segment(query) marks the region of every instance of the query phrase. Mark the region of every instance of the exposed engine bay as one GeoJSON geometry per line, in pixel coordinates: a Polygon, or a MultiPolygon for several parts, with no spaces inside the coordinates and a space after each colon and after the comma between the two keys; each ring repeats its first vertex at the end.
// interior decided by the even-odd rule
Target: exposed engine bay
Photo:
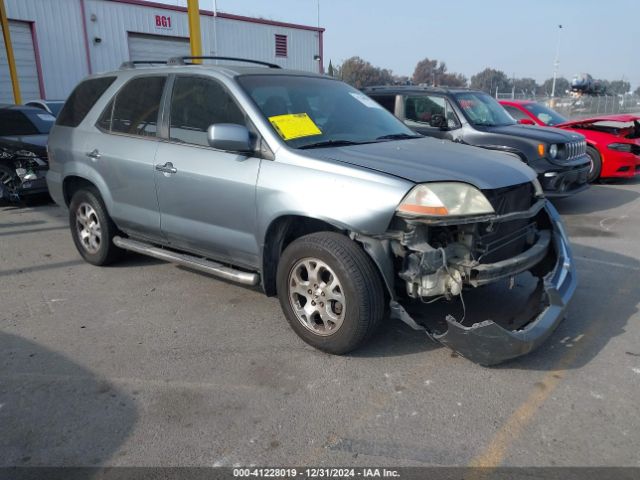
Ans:
{"type": "Polygon", "coordinates": [[[575,287],[575,279],[568,249],[557,212],[543,199],[517,188],[506,191],[484,192],[496,210],[496,214],[477,217],[451,218],[394,218],[389,232],[388,247],[393,261],[395,298],[391,303],[392,314],[415,329],[422,329],[431,337],[476,362],[487,365],[498,363],[531,350],[550,334],[563,317],[564,301],[571,296],[575,287]]]}
{"type": "Polygon", "coordinates": [[[0,200],[4,199],[10,201],[18,201],[22,194],[35,190],[41,191],[45,189],[45,178],[48,167],[48,163],[33,152],[26,150],[19,150],[15,151],[5,148],[0,148],[0,200]]]}
{"type": "Polygon", "coordinates": [[[547,255],[551,239],[550,224],[543,209],[544,200],[535,198],[530,191],[522,187],[488,194],[498,214],[477,218],[416,219],[404,218],[395,218],[393,228],[399,230],[396,240],[391,242],[391,247],[396,260],[396,271],[405,284],[405,295],[410,298],[429,301],[438,296],[448,299],[460,295],[464,287],[479,287],[503,278],[511,278],[538,265],[547,255]]]}

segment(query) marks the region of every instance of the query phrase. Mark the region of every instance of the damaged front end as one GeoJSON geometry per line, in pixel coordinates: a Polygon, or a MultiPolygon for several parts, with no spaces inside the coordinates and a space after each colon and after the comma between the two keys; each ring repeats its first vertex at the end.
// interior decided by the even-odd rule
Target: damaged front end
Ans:
{"type": "Polygon", "coordinates": [[[23,149],[15,150],[4,147],[0,147],[0,200],[5,200],[11,202],[16,202],[26,195],[42,193],[47,192],[46,178],[46,174],[48,170],[48,164],[46,157],[35,152],[23,149]]]}
{"type": "MultiPolygon", "coordinates": [[[[385,239],[378,239],[388,250],[394,270],[392,315],[404,321],[414,328],[426,330],[429,336],[476,363],[490,365],[523,355],[536,348],[549,336],[564,317],[566,307],[576,287],[576,277],[569,246],[560,218],[554,207],[545,200],[533,182],[481,193],[492,207],[477,202],[470,215],[421,215],[418,208],[399,210],[385,239]]],[[[365,248],[372,253],[373,248],[365,242],[365,248]]]]}

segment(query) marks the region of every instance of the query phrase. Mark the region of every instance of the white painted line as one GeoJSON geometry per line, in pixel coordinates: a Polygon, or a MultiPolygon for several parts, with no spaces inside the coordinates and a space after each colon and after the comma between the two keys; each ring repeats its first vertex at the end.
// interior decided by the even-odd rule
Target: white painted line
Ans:
{"type": "Polygon", "coordinates": [[[575,260],[583,261],[593,263],[615,267],[635,271],[640,271],[640,267],[637,267],[620,263],[601,260],[591,258],[583,257],[574,257],[575,260]]]}

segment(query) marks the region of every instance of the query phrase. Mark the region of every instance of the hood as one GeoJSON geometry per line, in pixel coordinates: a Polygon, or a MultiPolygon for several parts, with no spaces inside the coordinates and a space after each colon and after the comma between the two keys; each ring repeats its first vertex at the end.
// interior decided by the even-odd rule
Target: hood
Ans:
{"type": "Polygon", "coordinates": [[[9,136],[4,136],[0,137],[0,146],[13,149],[23,149],[32,151],[40,156],[46,157],[46,147],[48,139],[48,134],[41,134],[39,135],[9,136]]]}
{"type": "Polygon", "coordinates": [[[482,131],[499,134],[525,138],[536,141],[547,143],[563,143],[580,140],[584,138],[581,134],[567,132],[555,127],[548,127],[542,128],[534,126],[515,124],[511,125],[490,127],[481,127],[477,126],[476,129],[482,131]]]}
{"type": "Polygon", "coordinates": [[[500,188],[532,181],[536,176],[532,169],[511,155],[427,137],[423,138],[340,147],[306,150],[304,154],[321,160],[358,166],[402,178],[416,183],[440,181],[459,181],[473,185],[482,190],[500,188]]]}
{"type": "Polygon", "coordinates": [[[636,121],[640,121],[640,116],[636,115],[626,114],[621,114],[619,115],[607,115],[596,117],[579,119],[567,122],[562,123],[557,125],[557,127],[565,127],[570,126],[591,124],[599,122],[613,122],[630,123],[636,121]]]}

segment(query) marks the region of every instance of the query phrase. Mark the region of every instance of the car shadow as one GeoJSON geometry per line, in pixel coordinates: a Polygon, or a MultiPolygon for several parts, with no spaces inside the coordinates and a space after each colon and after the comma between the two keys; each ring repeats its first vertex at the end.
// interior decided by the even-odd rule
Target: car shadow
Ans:
{"type": "MultiPolygon", "coordinates": [[[[568,351],[575,348],[577,352],[572,352],[572,360],[562,368],[580,368],[590,362],[615,337],[624,333],[627,322],[637,312],[640,299],[640,284],[635,279],[640,271],[640,261],[621,254],[576,244],[573,249],[578,276],[578,287],[569,308],[567,317],[545,343],[535,351],[524,356],[493,367],[499,369],[543,370],[555,370],[568,351]]],[[[400,356],[422,352],[427,353],[445,347],[432,341],[422,332],[413,330],[398,320],[386,318],[374,338],[351,355],[355,357],[381,357],[400,356]]],[[[518,315],[517,308],[527,309],[526,305],[518,308],[517,302],[508,302],[494,296],[482,299],[482,295],[478,295],[474,306],[467,300],[467,318],[472,317],[471,323],[510,314],[514,316],[518,315]]],[[[444,315],[446,304],[426,306],[424,315],[444,315]]],[[[449,311],[459,319],[462,311],[458,304],[452,303],[449,311]]],[[[629,352],[628,355],[640,354],[640,346],[637,352],[629,352]]],[[[452,356],[458,355],[451,351],[452,356]]]]}
{"type": "MultiPolygon", "coordinates": [[[[116,386],[61,354],[32,341],[16,335],[0,332],[0,422],[2,433],[0,437],[0,467],[69,466],[104,466],[128,437],[138,417],[135,400],[116,386]]],[[[89,471],[77,478],[93,478],[89,471]]]]}
{"type": "Polygon", "coordinates": [[[635,179],[632,183],[620,181],[609,184],[599,184],[593,185],[586,191],[566,198],[556,199],[552,199],[552,203],[562,215],[574,215],[594,213],[612,209],[631,203],[639,197],[640,193],[636,191],[618,188],[620,185],[638,183],[635,179]]]}

